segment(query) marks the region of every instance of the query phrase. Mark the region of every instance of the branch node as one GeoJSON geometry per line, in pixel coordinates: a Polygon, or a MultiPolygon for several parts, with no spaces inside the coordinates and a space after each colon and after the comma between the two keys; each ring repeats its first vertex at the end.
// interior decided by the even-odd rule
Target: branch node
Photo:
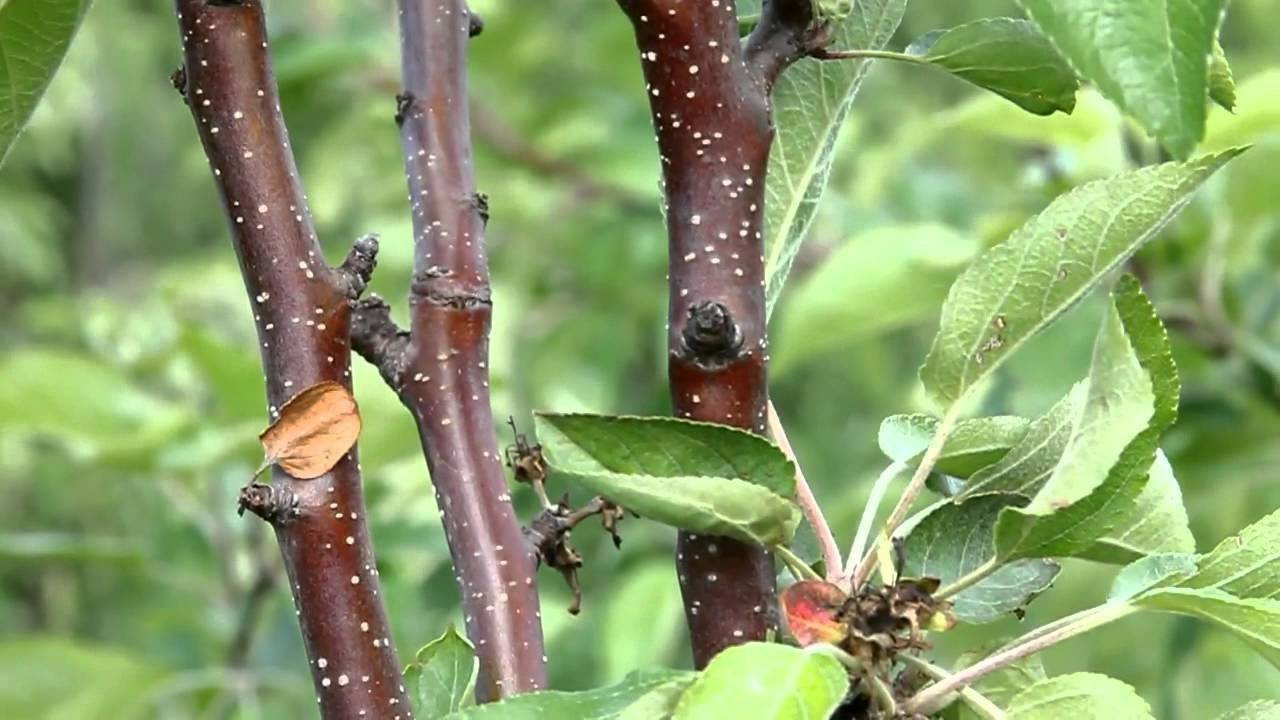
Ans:
{"type": "Polygon", "coordinates": [[[280,526],[288,523],[300,516],[299,502],[297,496],[285,486],[254,482],[240,489],[237,512],[241,517],[247,511],[274,526],[280,526]]]}
{"type": "Polygon", "coordinates": [[[486,227],[490,217],[489,203],[487,194],[477,192],[473,194],[472,203],[482,222],[486,227]]]}
{"type": "Polygon", "coordinates": [[[390,307],[381,296],[375,294],[354,303],[351,324],[351,345],[354,350],[377,368],[382,376],[394,389],[399,390],[408,359],[408,350],[410,343],[410,333],[398,326],[390,316],[390,307]]]}
{"type": "Polygon", "coordinates": [[[340,291],[351,300],[357,300],[366,288],[376,267],[377,254],[379,250],[379,236],[374,233],[369,233],[357,239],[341,265],[337,270],[340,291]]]}
{"type": "Polygon", "coordinates": [[[683,349],[686,355],[699,364],[708,367],[720,367],[739,356],[743,347],[743,336],[740,328],[725,305],[712,301],[704,301],[689,306],[685,325],[682,332],[683,349]]]}
{"type": "Polygon", "coordinates": [[[397,126],[402,126],[415,99],[412,93],[406,92],[395,95],[396,105],[396,110],[394,118],[397,126]]]}
{"type": "Polygon", "coordinates": [[[484,28],[484,20],[472,10],[468,9],[469,22],[468,31],[469,37],[474,38],[480,35],[484,28]]]}
{"type": "Polygon", "coordinates": [[[183,99],[184,104],[188,103],[187,92],[187,77],[185,65],[180,64],[173,72],[170,77],[170,83],[183,99]]]}
{"type": "Polygon", "coordinates": [[[452,270],[445,267],[432,265],[414,275],[411,287],[412,298],[422,299],[435,305],[461,309],[465,309],[491,305],[491,296],[489,288],[485,285],[477,285],[473,282],[456,278],[452,270]]]}
{"type": "Polygon", "coordinates": [[[801,58],[818,53],[832,41],[833,35],[830,23],[816,14],[813,0],[764,0],[760,21],[747,39],[743,54],[748,66],[767,91],[786,68],[801,58]]]}

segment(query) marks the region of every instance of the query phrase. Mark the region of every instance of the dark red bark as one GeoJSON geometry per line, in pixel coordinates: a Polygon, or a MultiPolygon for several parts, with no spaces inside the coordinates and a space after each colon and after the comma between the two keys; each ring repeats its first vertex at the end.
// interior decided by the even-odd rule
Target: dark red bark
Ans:
{"type": "MultiPolygon", "coordinates": [[[[293,159],[271,69],[262,8],[257,0],[226,1],[176,0],[185,65],[173,78],[190,108],[222,198],[257,327],[271,419],[292,395],[314,384],[328,379],[350,385],[348,333],[352,303],[372,272],[377,239],[362,238],[341,268],[330,268],[322,256],[293,159]]],[[[357,454],[355,447],[327,475],[301,482],[276,469],[269,485],[251,485],[242,493],[241,506],[268,520],[274,527],[294,597],[322,717],[343,720],[360,717],[410,718],[412,712],[402,685],[399,661],[392,645],[366,520],[357,454]]]]}
{"type": "Polygon", "coordinates": [[[392,324],[385,303],[371,298],[357,314],[356,350],[376,364],[416,418],[461,590],[467,630],[481,661],[477,695],[482,702],[545,687],[546,673],[534,560],[525,543],[510,498],[491,411],[487,364],[491,303],[484,235],[488,209],[486,199],[475,191],[468,108],[466,51],[469,37],[480,27],[462,0],[403,0],[399,1],[404,92],[397,99],[396,121],[400,125],[415,237],[415,275],[410,293],[411,327],[407,334],[392,324]]]}
{"type": "MultiPolygon", "coordinates": [[[[666,204],[669,245],[669,376],[672,401],[677,416],[746,428],[764,434],[767,396],[763,237],[764,182],[773,135],[767,92],[783,68],[823,41],[809,1],[765,2],[760,22],[743,50],[734,4],[729,0],[618,0],[634,26],[658,142],[666,204]]],[[[726,538],[679,534],[677,563],[696,664],[701,667],[726,646],[761,639],[777,624],[773,557],[763,548],[726,538]]]]}

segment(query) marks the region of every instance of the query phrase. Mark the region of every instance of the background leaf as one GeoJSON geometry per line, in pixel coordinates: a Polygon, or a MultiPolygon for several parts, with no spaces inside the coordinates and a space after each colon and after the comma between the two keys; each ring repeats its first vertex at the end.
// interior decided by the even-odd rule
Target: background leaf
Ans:
{"type": "Polygon", "coordinates": [[[1135,119],[1168,150],[1180,159],[1189,156],[1204,134],[1207,98],[1208,59],[1211,53],[1224,0],[1128,0],[1120,4],[1106,0],[1077,0],[1067,3],[1050,0],[1019,0],[1020,4],[1079,72],[1135,119]]]}
{"type": "Polygon", "coordinates": [[[1144,557],[1126,566],[1117,574],[1107,598],[1109,602],[1127,600],[1157,586],[1174,584],[1195,574],[1197,567],[1197,557],[1189,554],[1161,554],[1144,557]]]}
{"type": "Polygon", "coordinates": [[[799,510],[787,499],[794,491],[794,467],[781,451],[765,439],[730,427],[672,419],[578,415],[539,414],[536,418],[537,431],[555,476],[566,478],[596,494],[600,494],[645,517],[686,530],[724,535],[768,546],[789,542],[799,523],[799,510]]]}
{"type": "Polygon", "coordinates": [[[1139,607],[1194,616],[1209,621],[1234,632],[1274,666],[1280,667],[1280,600],[1255,598],[1239,598],[1216,589],[1196,589],[1174,587],[1157,589],[1136,598],[1130,602],[1139,607]]]}
{"type": "Polygon", "coordinates": [[[1075,73],[1060,54],[1034,24],[1024,20],[1009,18],[990,18],[927,34],[913,43],[906,51],[969,82],[996,93],[1034,114],[1049,115],[1055,112],[1071,113],[1075,105],[1075,94],[1079,86],[1075,73]]]}
{"type": "MultiPolygon", "coordinates": [[[[1031,423],[1024,418],[1013,416],[997,416],[962,420],[957,423],[948,438],[935,466],[939,473],[960,478],[967,478],[980,470],[1001,460],[1027,433],[1031,423]]],[[[938,420],[932,416],[921,414],[891,416],[882,421],[878,434],[878,441],[881,451],[892,460],[909,464],[923,454],[936,431],[938,420]]]]}
{"type": "Polygon", "coordinates": [[[802,720],[828,717],[845,697],[849,682],[847,673],[841,664],[830,656],[772,643],[749,643],[729,648],[717,655],[681,698],[674,714],[674,720],[717,720],[727,717],[749,717],[755,720],[802,720]]]}
{"type": "Polygon", "coordinates": [[[803,283],[797,286],[775,322],[777,340],[770,345],[776,348],[770,370],[772,375],[784,375],[798,365],[825,352],[931,318],[956,275],[978,252],[977,240],[937,224],[903,224],[877,228],[860,233],[838,247],[803,283]]]}
{"type": "Polygon", "coordinates": [[[635,672],[619,683],[603,688],[579,692],[543,691],[519,695],[499,702],[476,706],[449,715],[447,720],[563,720],[567,718],[579,718],[583,720],[639,720],[653,715],[627,714],[632,710],[650,712],[655,702],[663,707],[674,692],[687,687],[694,677],[694,673],[662,670],[635,672]]]}
{"type": "Polygon", "coordinates": [[[450,625],[442,635],[419,650],[414,660],[405,670],[404,679],[409,688],[411,698],[416,701],[415,711],[422,720],[437,720],[474,703],[474,691],[478,665],[473,646],[450,625]]]}
{"type": "MultiPolygon", "coordinates": [[[[1016,695],[1031,686],[1047,678],[1041,655],[1032,655],[981,677],[974,687],[999,707],[1006,707],[1016,695]]],[[[1007,642],[987,644],[963,653],[952,666],[952,671],[958,671],[971,665],[1007,644],[1007,642]]],[[[944,712],[945,720],[984,720],[963,702],[953,702],[944,712]]]]}
{"type": "Polygon", "coordinates": [[[1187,163],[1171,163],[1138,170],[1081,186],[1057,199],[1008,238],[979,257],[954,283],[943,309],[940,329],[920,374],[926,388],[941,406],[951,407],[1028,340],[1072,306],[1163,227],[1186,205],[1195,189],[1241,150],[1233,150],[1187,163]]]}
{"type": "MultiPolygon", "coordinates": [[[[765,221],[766,261],[765,267],[767,308],[770,313],[776,303],[826,187],[837,136],[870,65],[869,61],[828,62],[805,58],[792,65],[777,81],[772,93],[775,134],[766,181],[765,221]]],[[[849,14],[832,22],[832,49],[881,49],[889,42],[903,17],[907,0],[859,0],[849,14]]]]}
{"type": "Polygon", "coordinates": [[[1072,673],[1040,681],[1016,695],[1007,707],[1009,720],[1060,720],[1064,718],[1076,720],[1154,720],[1150,709],[1145,701],[1127,684],[1103,675],[1092,673],[1072,673]]]}
{"type": "MultiPolygon", "coordinates": [[[[915,525],[905,539],[903,576],[914,578],[929,576],[940,578],[944,587],[996,557],[993,530],[1001,510],[1024,499],[1008,495],[987,495],[959,505],[948,503],[939,505],[915,525]]],[[[1050,586],[1061,568],[1056,562],[1040,559],[1026,559],[1005,565],[981,581],[953,597],[955,616],[966,623],[987,623],[1002,619],[1021,608],[1050,586]]]]}
{"type": "Polygon", "coordinates": [[[27,122],[61,63],[91,0],[7,0],[0,4],[0,165],[2,165],[19,133],[27,122]]]}

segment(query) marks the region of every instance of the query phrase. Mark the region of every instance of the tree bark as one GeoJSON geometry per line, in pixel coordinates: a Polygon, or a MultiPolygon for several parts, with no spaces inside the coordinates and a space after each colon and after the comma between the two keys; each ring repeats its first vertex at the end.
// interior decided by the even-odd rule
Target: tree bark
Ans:
{"type": "Polygon", "coordinates": [[[467,631],[480,659],[477,699],[487,701],[542,688],[546,683],[545,659],[533,555],[529,553],[511,503],[491,410],[488,375],[488,339],[492,307],[484,235],[488,212],[487,199],[475,191],[468,109],[466,50],[469,38],[482,27],[462,0],[399,0],[404,91],[397,99],[396,121],[401,130],[415,241],[415,273],[410,293],[411,329],[404,332],[391,321],[387,304],[374,296],[358,310],[352,337],[357,351],[376,365],[415,417],[435,489],[461,594],[467,631]]]}
{"type": "MultiPolygon", "coordinates": [[[[769,104],[771,85],[787,65],[825,43],[825,29],[816,21],[810,0],[765,1],[760,22],[743,48],[738,35],[738,22],[733,0],[618,0],[634,27],[655,127],[662,171],[669,244],[669,385],[677,416],[765,432],[767,396],[766,369],[768,349],[765,317],[763,228],[764,182],[773,135],[769,104]]],[[[723,537],[710,537],[681,532],[677,544],[677,564],[696,666],[703,667],[724,647],[765,638],[777,625],[774,559],[764,548],[723,537]]]]}
{"type": "MultiPolygon", "coordinates": [[[[262,8],[258,0],[176,0],[185,63],[173,79],[190,108],[219,189],[254,315],[266,381],[271,420],[292,395],[316,383],[330,379],[350,386],[348,331],[352,304],[372,270],[378,242],[370,236],[359,241],[342,267],[330,269],[322,256],[289,145],[270,62],[262,8]]],[[[330,472],[314,480],[298,481],[276,468],[269,484],[254,484],[242,490],[241,505],[273,525],[288,575],[322,717],[343,720],[360,717],[410,718],[412,711],[403,688],[399,661],[392,645],[365,514],[357,452],[354,447],[330,472]]]]}

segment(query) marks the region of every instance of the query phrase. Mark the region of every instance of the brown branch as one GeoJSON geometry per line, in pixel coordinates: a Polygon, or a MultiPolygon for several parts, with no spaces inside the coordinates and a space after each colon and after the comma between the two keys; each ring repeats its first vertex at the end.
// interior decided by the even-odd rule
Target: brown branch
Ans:
{"type": "Polygon", "coordinates": [[[484,232],[488,212],[487,199],[475,191],[468,110],[466,50],[469,36],[477,25],[463,0],[399,0],[404,91],[398,96],[396,118],[401,129],[415,240],[415,273],[410,295],[411,327],[407,336],[391,322],[384,302],[366,302],[360,309],[354,341],[357,350],[378,367],[416,419],[442,516],[462,597],[466,627],[481,663],[476,695],[483,702],[546,686],[546,672],[534,560],[527,551],[509,496],[491,410],[487,367],[491,304],[484,232]]]}
{"type": "MultiPolygon", "coordinates": [[[[350,383],[348,337],[351,293],[373,263],[377,240],[363,240],[343,272],[331,269],[323,259],[289,146],[267,48],[264,18],[259,0],[176,0],[185,67],[173,77],[191,110],[219,190],[255,318],[272,420],[292,394],[324,380],[350,383]]],[[[330,472],[314,480],[296,481],[276,468],[270,484],[253,484],[242,493],[242,507],[265,517],[274,528],[293,595],[323,719],[411,716],[390,634],[366,519],[357,454],[354,448],[330,472]]]]}
{"type": "MultiPolygon", "coordinates": [[[[669,240],[669,381],[676,415],[764,432],[767,400],[763,243],[764,183],[773,131],[768,108],[768,90],[779,73],[826,33],[813,27],[811,0],[767,0],[760,24],[742,51],[733,1],[618,0],[634,26],[657,136],[664,184],[669,240]]],[[[763,638],[777,626],[773,557],[763,548],[724,538],[679,534],[677,562],[696,665],[702,668],[721,648],[763,638]]]]}

